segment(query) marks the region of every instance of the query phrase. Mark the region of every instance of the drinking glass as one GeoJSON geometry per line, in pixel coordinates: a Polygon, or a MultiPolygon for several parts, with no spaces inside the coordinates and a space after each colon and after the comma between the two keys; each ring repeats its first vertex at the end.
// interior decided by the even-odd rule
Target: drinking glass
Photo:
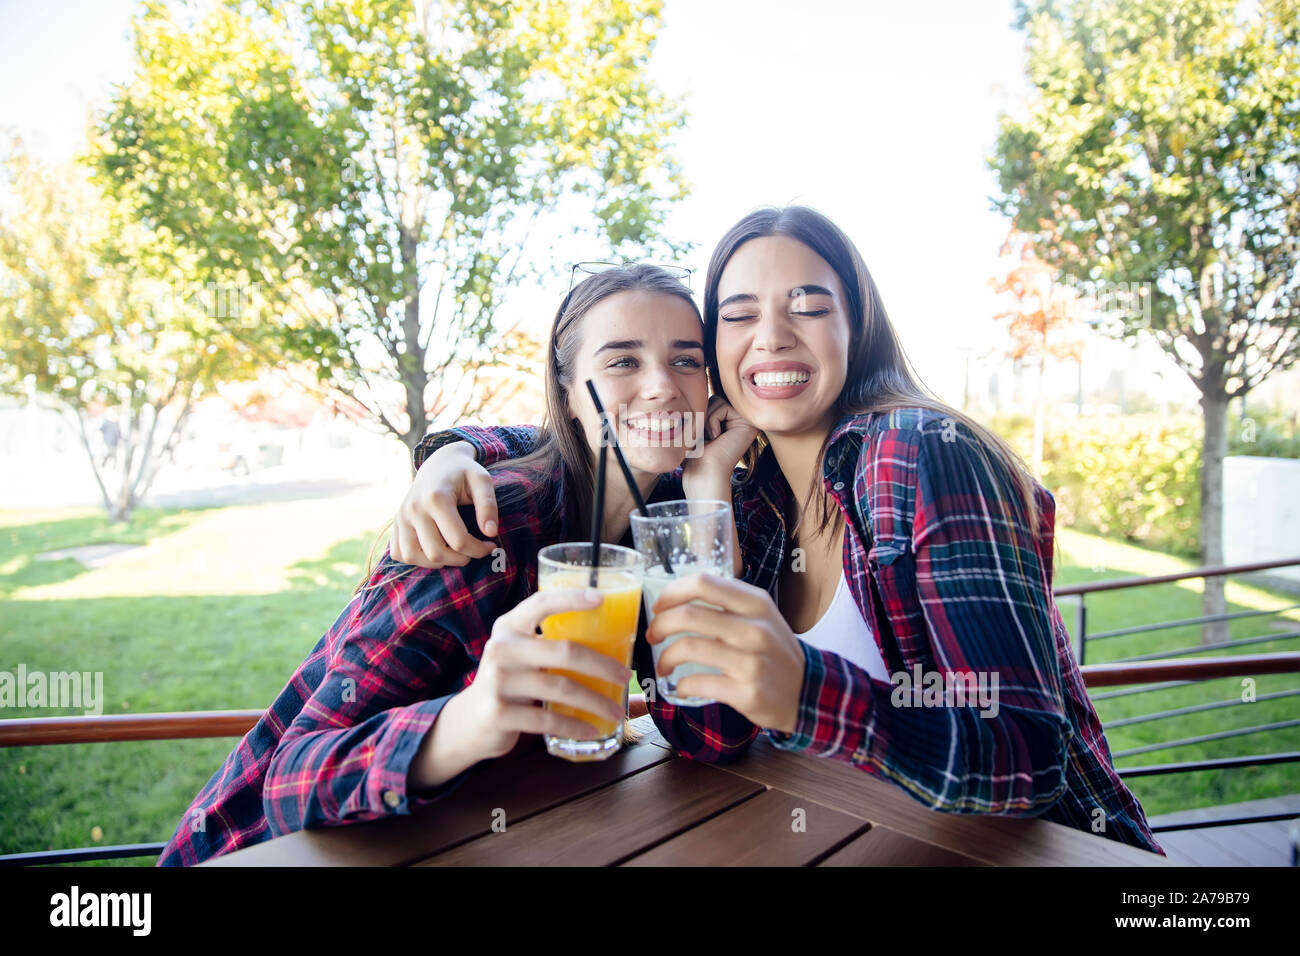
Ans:
{"type": "MultiPolygon", "coordinates": [[[[635,550],[601,543],[596,589],[602,592],[603,603],[595,608],[548,615],[541,623],[542,639],[569,640],[586,645],[631,667],[638,617],[644,561],[635,550]]],[[[569,706],[547,702],[546,708],[591,723],[599,733],[590,740],[544,735],[548,753],[576,762],[604,759],[621,749],[625,717],[616,721],[569,706]]],[[[538,590],[566,588],[583,589],[589,588],[593,553],[591,542],[555,544],[539,551],[538,590]]],[[[627,711],[628,683],[616,685],[584,674],[553,669],[620,704],[627,711]]]]}
{"type": "MultiPolygon", "coordinates": [[[[733,577],[733,523],[730,503],[720,500],[688,499],[647,505],[648,515],[632,514],[631,525],[635,546],[646,562],[642,587],[648,622],[653,620],[652,606],[672,580],[702,572],[728,578],[733,577]],[[665,568],[664,557],[672,570],[665,568]]],[[[665,701],[682,706],[699,706],[716,702],[705,697],[683,697],[677,693],[678,682],[688,675],[720,673],[717,668],[691,662],[681,663],[667,676],[658,668],[662,651],[684,636],[702,636],[680,631],[652,646],[658,692],[665,701]]],[[[722,609],[703,601],[691,602],[717,611],[722,609]]]]}

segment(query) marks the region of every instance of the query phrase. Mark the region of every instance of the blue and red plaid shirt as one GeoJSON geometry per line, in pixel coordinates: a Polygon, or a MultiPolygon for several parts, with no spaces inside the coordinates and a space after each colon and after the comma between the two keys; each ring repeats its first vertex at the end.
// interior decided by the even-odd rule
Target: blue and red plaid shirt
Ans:
{"type": "MultiPolygon", "coordinates": [[[[456,789],[473,768],[437,787],[417,793],[407,785],[412,760],[443,706],[472,682],[495,620],[536,590],[536,555],[543,546],[577,539],[575,516],[566,513],[562,476],[509,468],[493,473],[497,490],[514,483],[525,490],[515,504],[501,507],[497,541],[503,552],[436,572],[394,563],[388,554],[261,717],[193,800],[157,861],[160,866],[189,865],[296,830],[348,824],[402,814],[434,802],[456,789]]],[[[722,759],[751,740],[756,731],[740,714],[722,705],[686,711],[665,705],[655,708],[656,720],[673,731],[673,742],[688,755],[705,761],[722,759]]],[[[680,472],[662,477],[651,500],[681,498],[680,472]]],[[[640,674],[654,674],[642,623],[634,661],[640,674]]]]}
{"type": "MultiPolygon", "coordinates": [[[[766,730],[775,747],[836,759],[896,784],[921,803],[939,811],[1036,816],[1162,854],[1139,804],[1115,770],[1100,722],[1090,700],[1051,588],[1055,505],[1051,494],[1033,483],[1041,518],[1037,535],[1029,533],[1030,522],[1010,475],[962,423],[926,409],[844,416],[832,433],[823,464],[823,483],[845,517],[843,565],[847,583],[889,669],[892,683],[878,682],[853,662],[803,642],[805,669],[797,726],[792,734],[766,730]],[[960,678],[968,688],[996,673],[997,709],[939,705],[903,692],[902,673],[951,688],[960,678]]],[[[733,483],[733,501],[747,582],[766,589],[774,598],[788,551],[787,521],[794,515],[793,495],[769,448],[749,481],[733,483]]],[[[733,711],[680,743],[681,715],[650,704],[650,711],[665,738],[695,759],[731,760],[747,748],[758,730],[733,711]]],[[[525,425],[491,429],[464,427],[427,437],[416,463],[441,443],[463,439],[475,445],[484,464],[530,452],[535,431],[525,425]]]]}

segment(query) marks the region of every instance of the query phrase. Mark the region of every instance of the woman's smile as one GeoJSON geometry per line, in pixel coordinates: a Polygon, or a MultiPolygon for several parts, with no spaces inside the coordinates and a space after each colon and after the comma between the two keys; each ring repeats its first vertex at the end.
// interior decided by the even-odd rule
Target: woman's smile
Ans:
{"type": "Polygon", "coordinates": [[[742,381],[757,398],[768,400],[778,400],[792,398],[804,392],[812,383],[815,372],[811,367],[802,362],[760,362],[745,369],[741,376],[742,381]]]}
{"type": "Polygon", "coordinates": [[[629,435],[639,441],[658,443],[673,443],[679,440],[682,434],[682,421],[684,413],[680,411],[663,411],[654,413],[638,412],[630,412],[624,417],[623,421],[629,435]]]}

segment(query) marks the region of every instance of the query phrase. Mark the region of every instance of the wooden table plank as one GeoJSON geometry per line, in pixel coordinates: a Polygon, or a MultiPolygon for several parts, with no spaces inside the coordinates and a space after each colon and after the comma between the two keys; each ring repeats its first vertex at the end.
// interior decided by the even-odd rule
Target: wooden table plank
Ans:
{"type": "Polygon", "coordinates": [[[572,764],[547,754],[540,736],[525,737],[510,755],[478,765],[458,789],[442,800],[409,814],[365,823],[300,831],[214,858],[201,866],[401,866],[420,860],[463,841],[491,832],[494,808],[502,808],[506,820],[512,824],[657,765],[676,760],[672,752],[651,743],[657,731],[604,761],[572,764]]]}
{"type": "Polygon", "coordinates": [[[1184,852],[1180,844],[1173,841],[1167,841],[1161,840],[1161,844],[1173,865],[1183,867],[1195,866],[1199,865],[1193,857],[1184,852]]]}
{"type": "Polygon", "coordinates": [[[625,862],[625,866],[802,866],[814,862],[829,851],[867,829],[869,824],[856,818],[777,790],[764,790],[756,796],[654,848],[625,862]]]}
{"type": "Polygon", "coordinates": [[[874,866],[929,867],[969,866],[980,867],[988,865],[978,860],[962,855],[883,826],[876,825],[818,864],[822,866],[837,867],[874,866]]]}
{"type": "MultiPolygon", "coordinates": [[[[518,823],[507,817],[505,831],[491,833],[420,862],[420,866],[489,865],[611,865],[677,834],[765,789],[761,785],[684,758],[676,758],[624,779],[617,783],[518,823]]],[[[647,747],[666,755],[670,752],[657,747],[647,747]]]]}
{"type": "Polygon", "coordinates": [[[930,810],[893,784],[838,761],[777,750],[765,736],[759,736],[742,759],[718,767],[723,770],[883,826],[993,865],[1037,865],[1162,866],[1171,865],[1167,857],[1038,818],[1016,818],[987,814],[951,814],[930,810]]]}

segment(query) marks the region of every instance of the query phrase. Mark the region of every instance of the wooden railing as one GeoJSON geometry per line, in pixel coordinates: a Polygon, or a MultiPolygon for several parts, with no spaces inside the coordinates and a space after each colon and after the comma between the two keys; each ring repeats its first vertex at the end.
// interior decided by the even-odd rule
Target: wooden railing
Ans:
{"type": "MultiPolygon", "coordinates": [[[[0,721],[0,747],[6,747],[198,738],[241,737],[250,730],[263,715],[261,710],[233,710],[77,717],[18,718],[0,721]]],[[[643,695],[629,695],[629,716],[635,718],[648,713],[643,695]]]]}

